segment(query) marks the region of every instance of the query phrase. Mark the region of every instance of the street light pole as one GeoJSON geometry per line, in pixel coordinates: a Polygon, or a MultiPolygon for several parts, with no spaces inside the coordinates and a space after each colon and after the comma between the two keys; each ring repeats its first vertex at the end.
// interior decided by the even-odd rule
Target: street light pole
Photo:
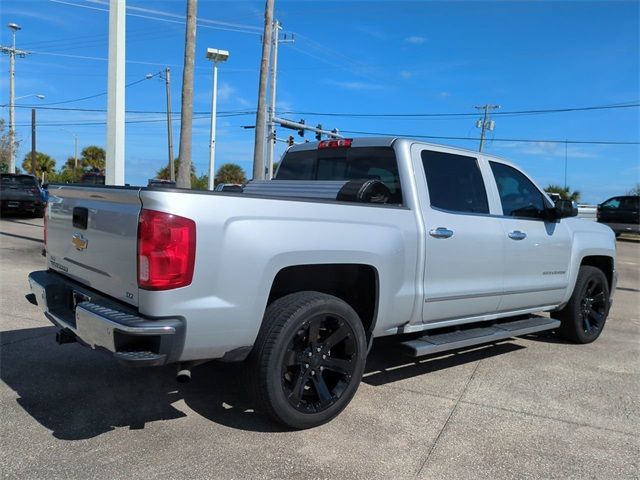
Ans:
{"type": "Polygon", "coordinates": [[[208,184],[208,190],[212,191],[214,188],[215,162],[215,137],[216,127],[217,105],[217,73],[218,63],[226,61],[229,56],[229,52],[227,51],[209,48],[207,51],[207,58],[213,62],[212,100],[211,111],[210,137],[209,148],[209,161],[208,184]]]}
{"type": "Polygon", "coordinates": [[[210,191],[214,189],[215,159],[215,135],[216,127],[217,105],[217,62],[213,61],[213,75],[211,117],[209,155],[209,167],[208,188],[210,191]]]}

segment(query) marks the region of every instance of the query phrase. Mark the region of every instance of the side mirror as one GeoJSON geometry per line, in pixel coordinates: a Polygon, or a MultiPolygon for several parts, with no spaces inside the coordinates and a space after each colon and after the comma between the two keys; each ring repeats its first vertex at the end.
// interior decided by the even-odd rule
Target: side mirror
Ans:
{"type": "Polygon", "coordinates": [[[570,200],[559,199],[555,202],[554,213],[555,218],[558,219],[578,216],[578,209],[576,203],[570,200]]]}

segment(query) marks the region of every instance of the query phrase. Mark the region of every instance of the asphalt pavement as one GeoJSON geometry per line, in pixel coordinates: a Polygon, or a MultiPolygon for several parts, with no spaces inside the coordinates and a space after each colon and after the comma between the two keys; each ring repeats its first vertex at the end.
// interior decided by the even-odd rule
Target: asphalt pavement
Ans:
{"type": "Polygon", "coordinates": [[[125,369],[107,356],[75,344],[56,345],[55,330],[36,307],[26,301],[28,272],[44,268],[41,219],[0,219],[0,344],[0,471],[3,478],[109,478],[301,478],[402,478],[437,479],[586,478],[612,479],[640,477],[640,241],[632,236],[618,241],[619,282],[614,305],[601,338],[591,345],[571,345],[546,334],[416,360],[400,355],[394,342],[377,341],[371,352],[363,382],[354,400],[338,418],[323,427],[305,431],[286,431],[253,410],[252,400],[242,387],[240,366],[211,363],[194,368],[191,384],[176,384],[174,367],[151,369],[125,369]]]}

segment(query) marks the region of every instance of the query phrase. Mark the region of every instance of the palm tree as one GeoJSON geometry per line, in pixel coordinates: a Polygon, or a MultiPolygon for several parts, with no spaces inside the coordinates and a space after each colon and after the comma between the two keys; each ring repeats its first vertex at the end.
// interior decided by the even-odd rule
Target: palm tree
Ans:
{"type": "Polygon", "coordinates": [[[82,149],[81,156],[78,162],[79,166],[87,167],[93,170],[104,170],[105,166],[106,153],[104,149],[100,147],[92,145],[93,146],[88,146],[82,149]]]}
{"type": "Polygon", "coordinates": [[[246,175],[243,169],[239,165],[231,163],[226,163],[219,167],[216,173],[215,179],[215,184],[221,183],[228,184],[243,184],[247,182],[246,175]]]}
{"type": "Polygon", "coordinates": [[[39,177],[41,177],[43,172],[47,174],[54,172],[56,161],[50,156],[41,152],[36,152],[36,170],[35,174],[32,170],[32,164],[31,153],[26,154],[22,163],[22,168],[26,171],[39,177]]]}
{"type": "Polygon", "coordinates": [[[551,184],[544,190],[548,193],[555,193],[559,195],[561,199],[569,200],[577,202],[580,200],[581,195],[580,191],[571,191],[570,186],[562,187],[558,185],[551,184]]]}

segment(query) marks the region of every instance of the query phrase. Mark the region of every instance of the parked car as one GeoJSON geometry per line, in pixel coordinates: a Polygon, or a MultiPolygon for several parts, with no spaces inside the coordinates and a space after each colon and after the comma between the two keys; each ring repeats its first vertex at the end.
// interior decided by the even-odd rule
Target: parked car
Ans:
{"type": "Polygon", "coordinates": [[[244,186],[243,184],[229,184],[221,183],[217,185],[216,184],[215,191],[224,192],[231,192],[242,193],[244,186]]]}
{"type": "Polygon", "coordinates": [[[618,238],[623,233],[640,233],[640,196],[619,196],[613,197],[598,205],[597,214],[597,221],[607,225],[612,228],[618,238]]]}
{"type": "Polygon", "coordinates": [[[105,185],[105,177],[104,172],[98,169],[94,169],[94,170],[84,173],[80,179],[80,183],[85,184],[105,185]]]}
{"type": "Polygon", "coordinates": [[[0,176],[0,204],[2,213],[23,214],[28,214],[35,217],[42,217],[44,213],[45,197],[37,179],[33,175],[2,173],[0,176]]]}
{"type": "Polygon", "coordinates": [[[32,297],[59,330],[58,343],[75,342],[108,352],[127,366],[178,364],[178,380],[187,380],[192,366],[205,360],[245,361],[257,408],[292,428],[308,428],[328,422],[344,409],[358,389],[373,338],[395,335],[408,356],[416,357],[548,330],[580,344],[593,342],[603,330],[617,282],[615,237],[610,228],[576,218],[576,204],[562,199],[555,203],[516,165],[486,154],[403,139],[385,137],[329,140],[293,146],[283,155],[275,181],[250,182],[242,194],[149,187],[51,186],[46,229],[47,269],[29,274],[32,297]],[[535,312],[551,312],[550,316],[535,316],[535,312]]]}

